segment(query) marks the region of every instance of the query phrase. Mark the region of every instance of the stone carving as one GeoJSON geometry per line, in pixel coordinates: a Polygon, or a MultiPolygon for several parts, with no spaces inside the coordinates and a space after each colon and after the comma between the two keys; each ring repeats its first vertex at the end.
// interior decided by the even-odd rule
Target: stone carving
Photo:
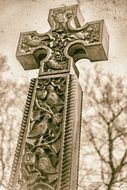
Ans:
{"type": "Polygon", "coordinates": [[[64,61],[63,63],[62,60],[66,59],[65,60],[67,59],[61,54],[63,53],[57,52],[55,53],[53,53],[55,54],[51,56],[49,60],[44,63],[44,66],[43,71],[46,71],[44,72],[48,71],[59,70],[63,70],[68,68],[68,62],[64,61]],[[59,60],[61,61],[57,61],[58,60],[59,60]]]}
{"type": "Polygon", "coordinates": [[[40,47],[46,46],[51,49],[51,55],[49,59],[49,60],[44,63],[43,71],[46,72],[52,71],[59,70],[69,69],[69,61],[67,57],[65,56],[64,51],[65,47],[71,42],[75,41],[76,40],[82,40],[87,44],[93,43],[95,42],[99,42],[100,38],[100,23],[96,23],[87,26],[81,29],[70,31],[66,31],[63,33],[60,32],[59,29],[55,31],[51,31],[45,35],[40,35],[35,32],[27,33],[26,33],[22,35],[21,46],[20,51],[23,53],[28,53],[32,51],[37,47],[39,48],[40,47]]]}
{"type": "Polygon", "coordinates": [[[61,176],[61,190],[65,189],[66,190],[77,189],[78,171],[78,164],[77,165],[73,164],[73,157],[75,161],[75,163],[78,163],[78,160],[76,162],[77,156],[75,156],[79,154],[79,150],[81,123],[81,118],[77,118],[80,119],[79,122],[79,124],[77,128],[77,123],[75,123],[75,113],[79,111],[79,116],[81,117],[81,112],[80,107],[82,103],[82,91],[80,87],[77,78],[76,79],[75,75],[71,75],[70,78],[68,93],[67,111],[66,122],[65,132],[63,150],[63,160],[61,176]],[[78,92],[78,100],[76,97],[78,92]],[[74,148],[74,151],[71,150],[74,148]],[[72,179],[73,177],[73,181],[72,179]]]}
{"type": "Polygon", "coordinates": [[[47,33],[47,35],[40,35],[35,32],[29,32],[27,33],[23,33],[21,40],[21,52],[25,53],[29,52],[34,49],[34,48],[39,46],[48,45],[49,39],[50,41],[50,37],[47,33]]]}
{"type": "Polygon", "coordinates": [[[83,40],[87,43],[90,43],[99,42],[100,38],[100,23],[95,23],[81,29],[74,31],[76,30],[70,31],[72,32],[59,33],[59,31],[54,32],[50,32],[45,35],[40,35],[35,32],[34,32],[27,34],[27,33],[22,35],[21,49],[21,52],[27,52],[32,50],[36,47],[42,46],[45,45],[54,50],[56,60],[61,62],[65,60],[64,59],[66,60],[62,52],[63,52],[63,48],[65,48],[68,44],[70,42],[77,40],[83,40]]]}
{"type": "Polygon", "coordinates": [[[55,29],[54,30],[58,32],[68,31],[69,27],[69,24],[68,23],[72,18],[75,14],[74,12],[74,8],[70,7],[72,8],[66,8],[68,7],[60,9],[52,10],[50,17],[50,23],[52,23],[56,26],[54,26],[55,29]]]}
{"type": "Polygon", "coordinates": [[[24,113],[22,120],[21,128],[20,131],[18,140],[15,153],[14,158],[11,174],[8,187],[8,190],[13,189],[11,190],[15,189],[13,187],[14,184],[15,186],[16,189],[17,177],[19,172],[19,168],[17,167],[19,162],[19,156],[20,158],[22,144],[24,143],[24,135],[26,128],[27,119],[28,113],[30,108],[31,100],[33,93],[35,83],[35,79],[32,79],[30,85],[29,89],[26,103],[24,113]]]}
{"type": "Polygon", "coordinates": [[[36,90],[36,94],[33,109],[31,115],[28,133],[27,136],[26,143],[21,165],[21,175],[19,178],[20,190],[43,189],[56,189],[57,182],[59,173],[60,161],[61,138],[62,132],[63,119],[64,103],[65,97],[66,81],[65,77],[60,78],[56,78],[48,79],[38,79],[38,85],[36,90]]]}
{"type": "Polygon", "coordinates": [[[39,76],[36,80],[34,79],[31,83],[22,123],[21,129],[15,155],[9,186],[8,190],[77,190],[78,167],[80,130],[80,124],[82,95],[82,91],[77,78],[78,72],[74,63],[81,58],[87,58],[93,61],[107,60],[108,48],[108,35],[103,21],[92,22],[88,23],[82,27],[78,18],[79,11],[77,5],[73,6],[50,9],[48,21],[52,28],[45,34],[38,34],[36,31],[21,33],[16,55],[18,60],[26,70],[33,69],[39,69],[39,76]],[[73,22],[74,28],[70,25],[72,20],[73,22]]]}
{"type": "MultiPolygon", "coordinates": [[[[80,13],[79,9],[77,5],[73,6],[50,9],[48,21],[51,26],[51,28],[47,33],[43,34],[38,34],[36,31],[21,33],[18,47],[17,52],[17,57],[20,62],[25,69],[35,69],[39,68],[40,61],[44,61],[43,63],[44,67],[41,73],[46,72],[58,71],[64,70],[63,72],[70,70],[70,65],[71,65],[70,61],[69,56],[73,57],[74,61],[76,61],[82,58],[86,58],[92,61],[99,61],[107,59],[108,49],[108,42],[109,37],[103,20],[98,21],[94,22],[90,22],[81,27],[80,21],[78,17],[80,13]],[[34,53],[38,51],[41,53],[41,48],[48,52],[46,53],[42,52],[41,56],[37,58],[34,53]],[[73,46],[72,51],[71,50],[71,45],[74,44],[77,46],[73,46]],[[80,55],[73,56],[75,52],[80,55]],[[67,55],[70,50],[70,52],[75,51],[74,52],[67,55]],[[73,22],[73,27],[72,25],[73,22]]],[[[80,19],[82,16],[80,14],[80,19]]]]}
{"type": "Polygon", "coordinates": [[[86,43],[88,44],[96,42],[99,42],[100,38],[100,23],[95,23],[97,24],[93,24],[88,26],[81,30],[74,32],[67,37],[68,41],[81,40],[82,40],[86,43]]]}

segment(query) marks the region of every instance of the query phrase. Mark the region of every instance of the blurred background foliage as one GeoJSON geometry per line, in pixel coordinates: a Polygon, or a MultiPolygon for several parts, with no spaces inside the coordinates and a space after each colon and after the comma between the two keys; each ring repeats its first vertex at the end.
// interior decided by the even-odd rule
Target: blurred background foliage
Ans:
{"type": "Polygon", "coordinates": [[[27,95],[28,83],[27,79],[22,79],[22,82],[12,80],[9,78],[8,80],[7,78],[9,67],[7,64],[7,60],[6,56],[0,55],[0,189],[6,189],[10,173],[15,148],[17,139],[22,116],[22,113],[25,102],[26,96],[27,95]]]}
{"type": "Polygon", "coordinates": [[[127,78],[123,76],[119,76],[112,73],[104,71],[100,66],[96,65],[91,69],[87,70],[83,78],[82,87],[84,92],[83,107],[82,131],[81,136],[80,164],[79,175],[79,190],[127,190],[127,78]]]}

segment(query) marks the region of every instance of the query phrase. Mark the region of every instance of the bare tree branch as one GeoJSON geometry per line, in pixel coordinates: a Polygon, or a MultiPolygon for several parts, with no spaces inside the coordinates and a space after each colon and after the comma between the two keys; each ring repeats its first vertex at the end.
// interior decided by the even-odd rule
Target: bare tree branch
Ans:
{"type": "Polygon", "coordinates": [[[120,189],[125,190],[127,186],[127,139],[127,119],[126,115],[127,105],[127,83],[126,83],[127,79],[115,76],[111,74],[106,74],[100,70],[96,70],[96,67],[94,71],[87,71],[85,80],[84,85],[84,91],[85,97],[83,115],[83,125],[84,131],[82,140],[81,144],[85,153],[83,153],[84,157],[84,162],[83,160],[85,174],[90,177],[90,181],[85,181],[85,184],[82,184],[82,188],[90,190],[113,190],[120,189]],[[96,163],[92,164],[91,165],[90,160],[96,160],[96,163]],[[96,183],[94,182],[96,178],[96,183]]]}

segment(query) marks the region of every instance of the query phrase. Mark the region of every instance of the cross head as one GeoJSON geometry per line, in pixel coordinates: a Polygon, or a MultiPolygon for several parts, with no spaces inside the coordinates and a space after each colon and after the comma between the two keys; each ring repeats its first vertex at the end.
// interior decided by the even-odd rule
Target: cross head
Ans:
{"type": "Polygon", "coordinates": [[[39,34],[35,31],[21,33],[20,36],[19,43],[16,54],[17,58],[25,70],[34,69],[38,69],[40,66],[40,62],[43,62],[43,72],[52,72],[50,71],[64,72],[69,71],[71,66],[71,59],[72,57],[74,62],[75,62],[82,58],[86,58],[93,62],[94,61],[102,61],[107,59],[108,55],[108,45],[109,37],[103,20],[86,23],[84,26],[80,26],[83,21],[82,16],[78,5],[73,5],[75,6],[63,7],[54,9],[50,9],[49,14],[48,21],[51,27],[51,28],[47,33],[43,34],[39,34]]]}

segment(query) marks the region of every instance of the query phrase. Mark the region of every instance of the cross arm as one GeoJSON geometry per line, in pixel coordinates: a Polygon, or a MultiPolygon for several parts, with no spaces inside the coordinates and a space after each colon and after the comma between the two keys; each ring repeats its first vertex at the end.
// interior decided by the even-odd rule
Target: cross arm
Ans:
{"type": "Polygon", "coordinates": [[[69,43],[66,50],[68,55],[72,57],[75,61],[75,62],[79,60],[79,59],[86,58],[90,60],[92,62],[96,61],[100,61],[107,60],[108,58],[109,40],[109,36],[103,19],[99,21],[89,22],[85,24],[85,26],[75,31],[74,30],[72,34],[70,37],[74,39],[76,39],[69,43]]]}

